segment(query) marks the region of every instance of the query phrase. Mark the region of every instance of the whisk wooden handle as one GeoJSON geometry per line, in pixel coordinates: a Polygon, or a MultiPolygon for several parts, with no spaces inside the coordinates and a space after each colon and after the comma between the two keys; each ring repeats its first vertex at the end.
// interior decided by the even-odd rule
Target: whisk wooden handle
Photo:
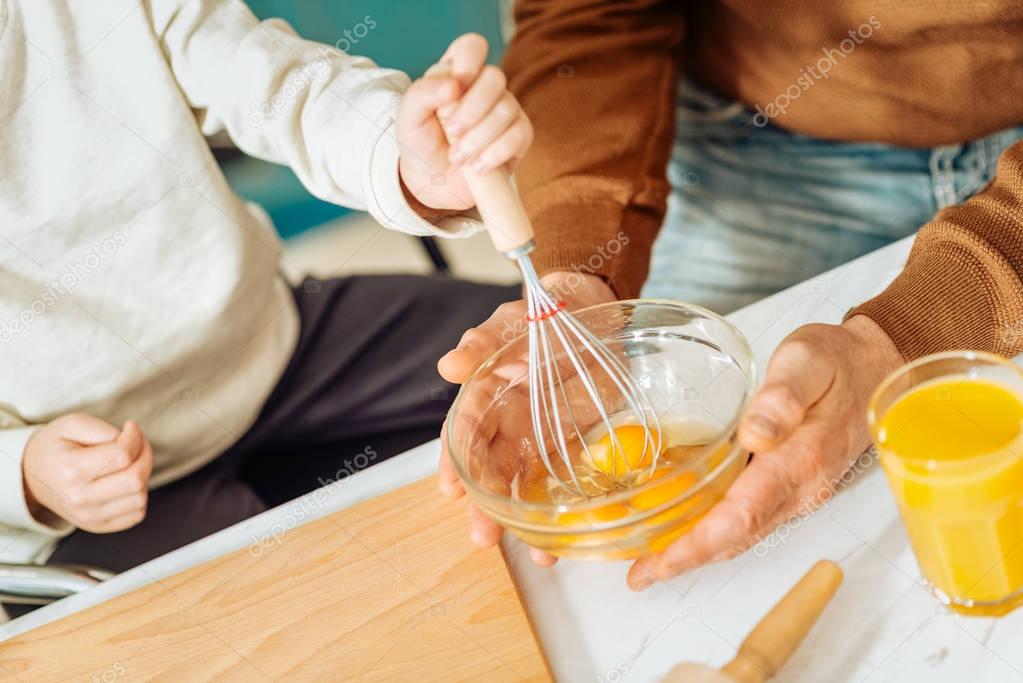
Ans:
{"type": "Polygon", "coordinates": [[[506,255],[516,252],[532,242],[534,235],[533,228],[510,175],[504,168],[498,168],[481,175],[466,167],[463,174],[493,243],[496,249],[506,255]]]}
{"type": "MultiPolygon", "coordinates": [[[[483,174],[479,174],[466,167],[461,170],[494,245],[497,250],[506,255],[512,254],[526,247],[533,241],[534,231],[510,174],[503,168],[493,169],[483,174]]],[[[449,65],[445,63],[434,64],[426,73],[427,76],[445,76],[450,74],[451,70],[449,65]]]]}
{"type": "Polygon", "coordinates": [[[742,644],[736,657],[721,670],[738,683],[763,683],[779,671],[802,641],[842,582],[843,574],[841,568],[832,561],[820,561],[800,580],[758,624],[742,644]]]}

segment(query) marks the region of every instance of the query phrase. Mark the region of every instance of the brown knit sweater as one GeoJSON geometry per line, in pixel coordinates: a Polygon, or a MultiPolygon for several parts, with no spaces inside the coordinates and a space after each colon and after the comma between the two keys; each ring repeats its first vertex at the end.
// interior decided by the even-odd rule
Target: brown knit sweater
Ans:
{"type": "MultiPolygon", "coordinates": [[[[773,123],[804,134],[835,140],[874,141],[921,147],[965,141],[1023,122],[1023,4],[1016,0],[722,0],[516,0],[517,33],[504,60],[511,85],[534,122],[537,142],[517,173],[521,193],[538,231],[537,265],[542,272],[582,267],[605,277],[620,297],[636,297],[647,275],[650,249],[663,219],[669,187],[665,172],[674,137],[675,98],[679,69],[771,117],[773,123]],[[800,93],[781,114],[779,96],[793,85],[800,93]],[[614,255],[605,247],[623,232],[629,244],[614,255]]],[[[883,294],[855,309],[879,322],[907,358],[954,348],[975,348],[1011,355],[1023,350],[1023,147],[1020,141],[1003,154],[994,183],[967,203],[943,211],[920,230],[905,270],[883,294]]]]}

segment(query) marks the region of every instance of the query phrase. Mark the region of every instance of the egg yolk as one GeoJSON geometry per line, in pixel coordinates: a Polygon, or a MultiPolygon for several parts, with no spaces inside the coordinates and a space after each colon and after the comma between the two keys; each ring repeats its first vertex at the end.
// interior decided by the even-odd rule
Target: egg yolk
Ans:
{"type": "Polygon", "coordinates": [[[621,504],[607,504],[583,513],[571,512],[562,513],[557,519],[558,525],[567,526],[597,525],[618,520],[628,515],[629,511],[627,507],[621,504]]]}
{"type": "Polygon", "coordinates": [[[633,507],[642,510],[649,510],[660,506],[670,501],[678,499],[690,488],[698,482],[695,474],[691,472],[676,473],[666,469],[662,469],[655,473],[652,479],[664,481],[654,485],[644,491],[633,496],[630,501],[633,507]]]}
{"type": "Polygon", "coordinates": [[[594,443],[588,445],[594,468],[612,477],[621,476],[651,464],[654,453],[654,447],[659,439],[658,432],[650,430],[648,441],[647,430],[639,425],[624,425],[615,428],[594,443]]]}

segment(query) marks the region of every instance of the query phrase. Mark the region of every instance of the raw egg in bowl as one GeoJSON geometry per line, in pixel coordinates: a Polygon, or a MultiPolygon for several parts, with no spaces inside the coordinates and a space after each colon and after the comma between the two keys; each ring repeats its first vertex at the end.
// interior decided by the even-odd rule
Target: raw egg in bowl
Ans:
{"type": "MultiPolygon", "coordinates": [[[[462,387],[448,416],[447,439],[452,461],[471,499],[490,517],[530,545],[564,558],[627,559],[662,550],[687,531],[721,498],[749,459],[735,438],[738,421],[755,384],[755,373],[749,346],[740,332],[723,318],[701,307],[665,300],[628,300],[599,305],[575,312],[576,317],[623,362],[646,397],[655,414],[645,416],[650,432],[611,386],[601,397],[610,419],[605,423],[586,393],[566,375],[563,415],[572,415],[572,423],[563,425],[573,457],[570,467],[582,490],[574,490],[558,482],[567,478],[567,469],[552,477],[537,449],[530,416],[528,377],[528,338],[519,336],[489,358],[462,387]]],[[[563,361],[564,348],[551,355],[553,364],[563,361]]]]}

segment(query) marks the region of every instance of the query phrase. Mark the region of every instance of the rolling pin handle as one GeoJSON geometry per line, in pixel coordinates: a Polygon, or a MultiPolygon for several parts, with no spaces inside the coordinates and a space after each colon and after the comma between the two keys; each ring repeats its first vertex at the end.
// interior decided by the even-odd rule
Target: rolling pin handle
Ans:
{"type": "Polygon", "coordinates": [[[738,683],[763,683],[779,671],[805,637],[841,584],[843,576],[841,568],[833,562],[824,560],[817,563],[782,599],[758,624],[742,644],[736,657],[721,670],[738,683]]]}

